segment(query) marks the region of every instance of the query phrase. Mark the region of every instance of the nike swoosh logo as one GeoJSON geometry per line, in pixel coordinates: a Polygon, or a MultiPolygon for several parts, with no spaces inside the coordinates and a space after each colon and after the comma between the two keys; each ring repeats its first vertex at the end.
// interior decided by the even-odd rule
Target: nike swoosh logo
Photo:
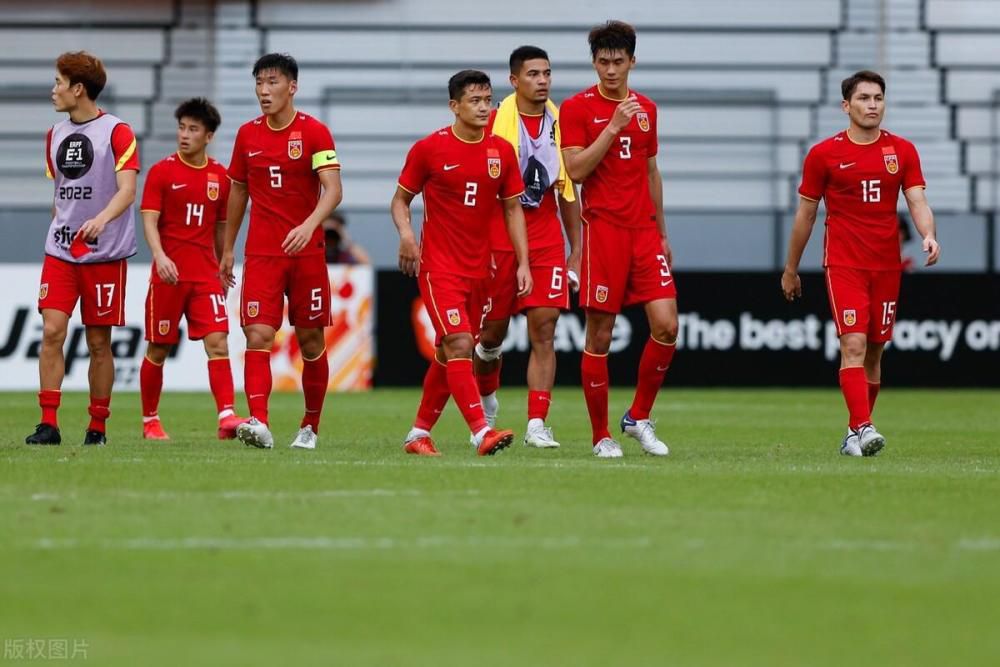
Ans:
{"type": "Polygon", "coordinates": [[[476,407],[481,406],[481,403],[473,403],[468,406],[471,409],[476,407]]]}
{"type": "Polygon", "coordinates": [[[548,299],[554,299],[559,297],[562,296],[562,292],[556,292],[552,293],[548,293],[548,299]]]}
{"type": "Polygon", "coordinates": [[[97,313],[97,317],[104,317],[108,315],[112,312],[113,312],[113,309],[110,309],[106,311],[98,311],[97,313]]]}
{"type": "Polygon", "coordinates": [[[336,158],[336,154],[334,153],[332,154],[327,154],[325,157],[326,160],[332,160],[336,158]]]}
{"type": "Polygon", "coordinates": [[[184,184],[172,184],[171,186],[172,190],[178,190],[188,186],[187,185],[186,183],[182,183],[184,184]]]}
{"type": "Polygon", "coordinates": [[[227,320],[229,318],[226,316],[221,316],[219,317],[215,317],[215,322],[222,322],[227,320]]]}
{"type": "Polygon", "coordinates": [[[600,119],[602,118],[595,117],[592,121],[596,124],[600,124],[608,122],[611,118],[606,118],[600,119]]]}
{"type": "Polygon", "coordinates": [[[454,169],[460,166],[460,164],[448,165],[447,164],[443,166],[444,171],[449,171],[454,169]]]}
{"type": "Polygon", "coordinates": [[[309,320],[313,320],[318,318],[322,316],[322,313],[318,313],[308,317],[309,320]]]}
{"type": "Polygon", "coordinates": [[[253,394],[248,396],[249,399],[253,399],[263,397],[266,395],[264,394],[253,394]]]}
{"type": "Polygon", "coordinates": [[[606,383],[605,382],[599,383],[590,382],[590,387],[593,388],[597,388],[605,385],[606,383]]]}
{"type": "Polygon", "coordinates": [[[662,367],[658,366],[657,366],[656,370],[659,372],[664,372],[669,369],[669,365],[665,366],[662,367]]]}
{"type": "Polygon", "coordinates": [[[846,169],[856,164],[856,162],[852,162],[847,164],[841,163],[839,164],[840,169],[846,169]]]}
{"type": "Polygon", "coordinates": [[[673,282],[672,279],[669,279],[665,281],[661,281],[661,286],[664,287],[668,286],[669,285],[673,282]]]}
{"type": "Polygon", "coordinates": [[[885,335],[891,328],[891,326],[884,329],[880,330],[880,335],[885,335]]]}
{"type": "Polygon", "coordinates": [[[257,150],[259,151],[252,151],[248,152],[248,157],[253,157],[262,153],[263,151],[261,150],[257,150]]]}
{"type": "Polygon", "coordinates": [[[441,414],[443,410],[435,409],[432,411],[436,414],[441,414]]]}

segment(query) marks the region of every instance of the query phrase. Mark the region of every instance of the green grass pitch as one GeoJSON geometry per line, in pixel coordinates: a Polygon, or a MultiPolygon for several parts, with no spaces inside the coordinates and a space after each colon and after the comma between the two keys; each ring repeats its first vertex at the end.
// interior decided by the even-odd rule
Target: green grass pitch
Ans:
{"type": "MultiPolygon", "coordinates": [[[[644,457],[634,442],[624,439],[625,459],[601,462],[590,456],[587,417],[579,389],[557,390],[550,421],[564,447],[558,451],[528,451],[519,443],[494,459],[473,457],[458,413],[450,405],[435,433],[443,458],[408,458],[399,447],[419,400],[416,390],[381,390],[365,395],[330,395],[317,452],[288,450],[302,409],[299,395],[274,395],[271,407],[277,449],[265,452],[214,439],[214,406],[208,394],[165,395],[161,412],[171,443],[142,442],[137,394],[115,396],[107,448],[82,449],[86,397],[68,393],[61,411],[64,445],[32,449],[21,444],[38,419],[34,393],[0,394],[0,637],[5,643],[53,637],[85,642],[89,665],[176,665],[691,666],[1000,665],[1000,417],[1000,393],[985,391],[902,391],[889,387],[880,396],[875,417],[889,444],[876,459],[851,459],[837,455],[846,412],[836,390],[662,390],[654,415],[672,453],[666,460],[644,457]]],[[[524,433],[524,390],[501,391],[501,423],[524,433]]],[[[613,421],[631,396],[623,389],[612,393],[613,421]]]]}

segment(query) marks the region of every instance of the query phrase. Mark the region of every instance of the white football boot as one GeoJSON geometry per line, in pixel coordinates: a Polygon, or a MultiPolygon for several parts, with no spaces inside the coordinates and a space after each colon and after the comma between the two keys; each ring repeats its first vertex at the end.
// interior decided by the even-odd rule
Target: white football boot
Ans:
{"type": "Polygon", "coordinates": [[[885,445],[885,439],[875,428],[872,424],[866,424],[858,430],[859,443],[862,454],[867,457],[876,455],[885,445]]]}
{"type": "Polygon", "coordinates": [[[317,436],[313,431],[311,425],[307,425],[304,427],[300,428],[294,440],[290,445],[291,448],[314,450],[317,444],[317,436]]]}
{"type": "Polygon", "coordinates": [[[611,438],[605,437],[593,446],[593,455],[599,458],[622,458],[623,454],[620,444],[611,438]]]}
{"type": "Polygon", "coordinates": [[[667,445],[656,437],[654,423],[648,419],[634,420],[627,410],[620,423],[622,432],[638,441],[647,454],[657,456],[666,456],[670,453],[667,445]]]}
{"type": "Polygon", "coordinates": [[[862,450],[860,444],[860,440],[858,434],[849,428],[847,434],[845,437],[840,448],[840,454],[848,456],[859,457],[863,456],[862,450]]]}
{"type": "Polygon", "coordinates": [[[271,433],[267,426],[252,416],[249,420],[239,425],[236,430],[237,438],[247,446],[266,449],[273,448],[273,438],[271,433]]]}
{"type": "Polygon", "coordinates": [[[551,429],[546,427],[543,420],[536,418],[529,420],[524,439],[524,445],[528,447],[541,448],[545,449],[550,448],[560,448],[560,443],[554,440],[551,429]]]}

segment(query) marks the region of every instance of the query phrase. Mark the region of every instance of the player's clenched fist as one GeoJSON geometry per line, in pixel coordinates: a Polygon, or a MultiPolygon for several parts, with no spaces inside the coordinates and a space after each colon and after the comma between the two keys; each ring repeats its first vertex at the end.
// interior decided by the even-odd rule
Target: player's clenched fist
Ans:
{"type": "Polygon", "coordinates": [[[610,129],[615,132],[619,132],[629,125],[633,116],[644,109],[633,94],[619,104],[609,125],[610,129]]]}
{"type": "Polygon", "coordinates": [[[782,291],[786,299],[791,302],[800,297],[802,293],[801,285],[801,281],[798,273],[786,269],[783,273],[781,280],[782,291]]]}

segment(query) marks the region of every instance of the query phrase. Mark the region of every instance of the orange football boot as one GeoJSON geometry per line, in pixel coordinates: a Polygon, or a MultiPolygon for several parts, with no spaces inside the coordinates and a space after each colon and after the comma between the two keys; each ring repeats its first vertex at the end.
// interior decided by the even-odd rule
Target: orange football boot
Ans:
{"type": "Polygon", "coordinates": [[[484,436],[477,449],[478,456],[491,456],[496,454],[511,445],[514,436],[512,430],[498,430],[490,429],[484,436]]]}
{"type": "Polygon", "coordinates": [[[432,440],[429,436],[421,436],[405,443],[404,450],[406,453],[421,456],[441,456],[441,454],[436,448],[432,440]]]}
{"type": "Polygon", "coordinates": [[[143,438],[149,440],[168,440],[170,439],[169,435],[165,432],[159,419],[155,419],[144,423],[143,424],[143,438]]]}
{"type": "Polygon", "coordinates": [[[248,420],[235,414],[222,418],[219,422],[219,427],[217,433],[218,439],[223,440],[232,439],[236,438],[236,430],[238,426],[248,420]]]}

